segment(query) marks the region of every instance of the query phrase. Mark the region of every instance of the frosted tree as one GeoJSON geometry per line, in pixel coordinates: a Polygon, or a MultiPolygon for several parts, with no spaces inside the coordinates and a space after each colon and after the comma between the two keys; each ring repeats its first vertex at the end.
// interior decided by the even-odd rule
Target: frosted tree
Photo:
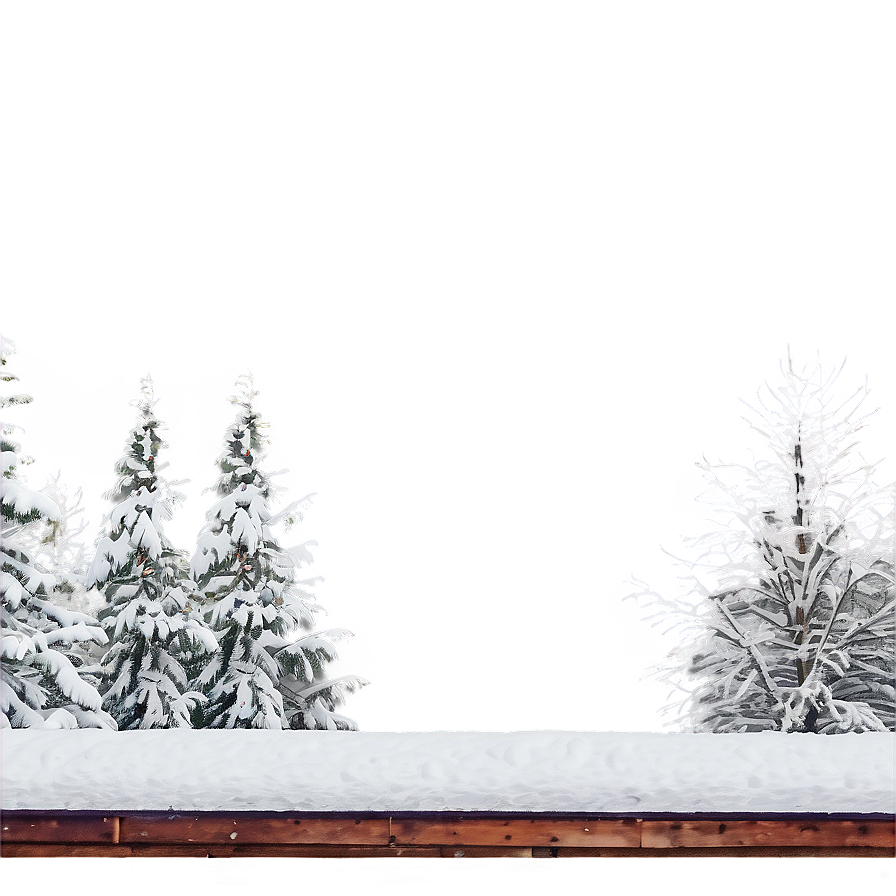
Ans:
{"type": "Polygon", "coordinates": [[[200,655],[217,650],[216,640],[202,617],[200,598],[189,575],[186,554],[176,551],[163,532],[163,523],[171,518],[173,505],[181,497],[161,474],[168,464],[159,462],[159,453],[167,446],[159,434],[163,428],[154,411],[155,401],[151,378],[142,379],[141,396],[135,403],[140,415],[126,442],[124,454],[116,464],[117,480],[106,496],[114,505],[108,519],[108,533],[100,539],[85,582],[88,588],[102,590],[106,605],[99,615],[111,643],[103,659],[103,698],[120,729],[192,727],[191,715],[203,698],[199,692],[191,690],[189,665],[200,655]]]}
{"type": "Polygon", "coordinates": [[[681,599],[668,599],[639,583],[658,620],[670,622],[691,636],[665,669],[665,677],[684,689],[683,721],[695,731],[730,732],[771,730],[828,733],[894,730],[894,591],[893,488],[875,485],[878,464],[867,464],[857,452],[857,435],[871,415],[863,411],[868,385],[841,402],[836,397],[840,370],[827,372],[820,366],[797,374],[789,361],[781,387],[761,389],[748,422],[767,442],[768,456],[754,465],[700,464],[712,486],[707,498],[721,516],[722,528],[690,543],[697,559],[685,560],[690,593],[681,599]]]}
{"type": "MultiPolygon", "coordinates": [[[[40,564],[34,545],[42,541],[36,534],[43,526],[59,528],[64,517],[57,505],[46,495],[28,488],[16,472],[20,462],[20,445],[11,438],[16,428],[5,424],[0,427],[0,505],[2,509],[2,528],[0,532],[0,671],[0,727],[40,727],[57,728],[96,727],[115,728],[114,720],[101,709],[101,697],[90,681],[83,678],[70,656],[81,642],[105,643],[106,637],[91,616],[59,607],[51,599],[63,579],[40,564]]],[[[18,380],[7,368],[8,358],[15,350],[10,340],[3,340],[0,350],[0,378],[5,384],[18,380]]],[[[0,408],[31,402],[30,396],[15,394],[1,397],[0,408]]]]}
{"type": "Polygon", "coordinates": [[[92,552],[85,543],[84,535],[87,525],[83,518],[84,508],[84,488],[71,489],[58,470],[50,475],[38,491],[49,498],[59,509],[61,515],[59,520],[41,519],[18,525],[10,531],[11,536],[20,544],[37,556],[39,565],[53,574],[56,580],[56,593],[64,595],[70,610],[72,603],[72,594],[83,590],[85,576],[92,552]]]}
{"type": "Polygon", "coordinates": [[[61,481],[61,473],[57,473],[41,488],[40,493],[50,499],[59,510],[58,518],[44,520],[27,528],[21,537],[22,544],[28,549],[37,565],[53,577],[54,585],[48,596],[54,607],[56,621],[65,620],[66,624],[85,624],[94,635],[90,640],[73,640],[58,647],[74,665],[80,676],[95,686],[99,686],[101,671],[99,660],[104,652],[107,639],[96,617],[99,607],[96,601],[90,601],[85,585],[89,556],[82,537],[87,525],[81,517],[83,513],[81,488],[71,493],[61,481]]]}
{"type": "Polygon", "coordinates": [[[300,522],[313,496],[294,502],[274,515],[269,505],[277,493],[263,467],[267,423],[261,420],[253,404],[257,395],[250,376],[237,380],[238,394],[230,399],[237,407],[237,417],[225,433],[223,453],[218,457],[217,499],[207,513],[190,569],[196,582],[213,604],[208,617],[222,647],[199,677],[209,699],[204,724],[217,728],[354,729],[356,723],[335,711],[347,695],[367,683],[357,676],[326,677],[326,664],[337,659],[336,643],[352,634],[341,628],[317,634],[309,631],[320,608],[313,590],[320,578],[299,578],[299,569],[312,562],[311,541],[288,550],[281,547],[274,534],[276,524],[300,522]]]}

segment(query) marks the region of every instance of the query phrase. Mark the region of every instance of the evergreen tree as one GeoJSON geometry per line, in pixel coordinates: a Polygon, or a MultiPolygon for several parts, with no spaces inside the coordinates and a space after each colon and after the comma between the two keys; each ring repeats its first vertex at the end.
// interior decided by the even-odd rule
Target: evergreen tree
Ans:
{"type": "MultiPolygon", "coordinates": [[[[87,549],[80,537],[86,528],[86,523],[78,519],[82,513],[82,493],[79,488],[72,496],[60,480],[62,475],[58,473],[41,488],[41,494],[49,498],[59,510],[59,519],[46,520],[28,527],[22,534],[21,543],[28,549],[36,563],[53,577],[55,583],[48,597],[53,605],[52,624],[77,625],[85,626],[91,637],[60,644],[58,648],[72,663],[82,678],[94,686],[99,688],[101,672],[99,661],[105,651],[108,640],[96,617],[99,608],[88,599],[85,583],[88,561],[87,549]]],[[[63,705],[59,694],[46,705],[51,706],[63,705]]],[[[36,622],[44,631],[47,621],[42,624],[36,622]]]]}
{"type": "Polygon", "coordinates": [[[103,590],[106,606],[98,615],[112,642],[102,661],[104,700],[121,729],[191,727],[191,714],[203,697],[190,689],[189,665],[198,654],[217,650],[217,642],[201,616],[200,596],[188,575],[186,554],[176,551],[163,532],[163,523],[171,518],[173,505],[180,497],[160,474],[167,464],[158,462],[159,452],[167,447],[160,434],[163,428],[154,411],[155,401],[151,378],[142,379],[141,397],[136,403],[140,415],[126,442],[124,454],[116,464],[117,482],[106,496],[115,505],[109,516],[109,533],[99,540],[96,553],[87,575],[86,587],[103,590]]]}
{"type": "Polygon", "coordinates": [[[57,473],[41,488],[41,493],[50,498],[60,511],[59,519],[46,521],[40,531],[36,531],[31,543],[37,559],[57,579],[56,593],[61,596],[63,602],[86,612],[84,583],[90,558],[82,537],[88,523],[78,518],[83,514],[83,494],[80,488],[71,494],[65,484],[61,482],[61,473],[57,473]]]}
{"type": "Polygon", "coordinates": [[[783,386],[760,393],[752,425],[768,442],[770,457],[753,466],[702,463],[713,486],[714,503],[723,514],[724,528],[692,543],[705,551],[698,561],[689,562],[692,600],[669,600],[650,590],[643,591],[661,619],[672,617],[695,637],[675,654],[666,676],[685,687],[684,716],[692,730],[718,732],[773,730],[828,733],[894,730],[894,605],[893,490],[875,485],[876,464],[867,464],[856,454],[856,435],[870,415],[860,412],[868,390],[859,388],[844,404],[836,403],[835,385],[840,371],[826,374],[821,368],[797,374],[789,363],[783,386]]]}
{"type": "Polygon", "coordinates": [[[218,499],[209,510],[190,569],[198,585],[214,603],[208,616],[221,644],[221,651],[213,656],[199,679],[209,697],[205,719],[206,726],[220,728],[355,729],[355,723],[335,711],[346,695],[367,683],[356,676],[326,678],[326,664],[337,658],[335,643],[351,635],[343,629],[301,635],[313,625],[313,614],[319,610],[313,590],[318,578],[298,579],[298,569],[312,561],[311,541],[289,551],[281,547],[272,531],[277,522],[300,522],[312,496],[308,496],[273,515],[269,503],[276,494],[269,475],[262,468],[267,424],[261,420],[253,405],[257,394],[249,376],[237,380],[239,394],[230,400],[239,408],[235,420],[225,433],[224,450],[216,462],[220,472],[215,488],[218,499]]]}
{"type": "MultiPolygon", "coordinates": [[[[42,541],[36,533],[42,525],[58,529],[64,518],[59,508],[47,495],[28,489],[17,473],[21,448],[11,437],[15,427],[2,425],[0,443],[0,505],[2,509],[2,529],[0,533],[0,626],[3,632],[0,641],[0,727],[116,727],[111,717],[101,709],[101,698],[95,687],[79,673],[78,643],[94,641],[104,644],[107,638],[91,616],[61,608],[50,599],[66,580],[40,564],[34,545],[42,541]]],[[[11,383],[18,378],[7,369],[7,361],[15,347],[5,339],[0,350],[0,380],[11,383]]],[[[0,398],[0,408],[31,402],[30,396],[18,394],[0,398]]]]}

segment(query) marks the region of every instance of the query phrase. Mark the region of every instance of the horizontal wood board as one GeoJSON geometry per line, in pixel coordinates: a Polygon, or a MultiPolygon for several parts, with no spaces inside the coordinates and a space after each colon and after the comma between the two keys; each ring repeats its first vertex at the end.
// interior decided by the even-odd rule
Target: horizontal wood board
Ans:
{"type": "Polygon", "coordinates": [[[894,841],[894,822],[872,821],[865,822],[834,820],[830,821],[799,820],[783,821],[684,821],[662,822],[645,820],[641,826],[641,848],[713,847],[753,847],[770,846],[793,847],[866,847],[896,848],[894,841]]]}
{"type": "Polygon", "coordinates": [[[11,842],[80,843],[117,843],[119,839],[119,829],[120,819],[116,816],[92,816],[70,815],[49,816],[11,815],[3,812],[0,816],[0,844],[11,842]]]}
{"type": "Polygon", "coordinates": [[[437,815],[365,816],[330,814],[323,816],[268,814],[206,814],[154,813],[122,815],[17,812],[0,814],[0,854],[6,857],[77,855],[112,856],[389,856],[472,857],[481,856],[532,857],[702,855],[840,855],[893,856],[896,845],[896,825],[892,818],[849,819],[809,817],[762,819],[677,818],[626,818],[547,816],[530,817],[437,815]]]}
{"type": "Polygon", "coordinates": [[[635,847],[640,846],[640,826],[638,820],[541,819],[461,819],[456,820],[410,819],[392,819],[392,834],[395,842],[416,845],[513,846],[536,847],[582,846],[635,847]]]}
{"type": "Polygon", "coordinates": [[[3,858],[99,857],[207,858],[248,857],[265,858],[371,858],[386,857],[475,858],[480,857],[595,858],[758,857],[833,857],[894,858],[894,850],[874,847],[770,847],[641,849],[637,848],[567,848],[437,847],[377,847],[310,845],[184,845],[11,843],[2,847],[3,858]]]}
{"type": "Polygon", "coordinates": [[[234,843],[386,845],[390,842],[389,819],[335,818],[253,818],[243,819],[224,816],[179,815],[161,816],[122,816],[119,839],[123,843],[234,843]]]}

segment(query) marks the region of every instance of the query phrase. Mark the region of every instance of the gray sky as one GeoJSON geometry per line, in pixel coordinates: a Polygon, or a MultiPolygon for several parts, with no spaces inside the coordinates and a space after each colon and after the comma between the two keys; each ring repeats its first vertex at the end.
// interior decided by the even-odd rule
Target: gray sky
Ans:
{"type": "Polygon", "coordinates": [[[744,460],[756,442],[739,415],[764,378],[774,379],[789,343],[797,361],[847,362],[846,386],[868,377],[880,412],[862,445],[868,457],[882,456],[893,426],[892,264],[894,179],[885,33],[855,10],[846,22],[776,8],[774,27],[752,8],[716,17],[717,6],[658,5],[647,18],[598,6],[426,6],[385,4],[204,14],[200,4],[152,12],[80,3],[42,19],[27,8],[13,10],[0,56],[7,93],[0,161],[7,174],[2,216],[3,332],[19,346],[15,367],[35,403],[17,414],[34,486],[58,469],[69,486],[83,485],[93,539],[133,412],[140,376],[151,371],[168,431],[170,475],[190,479],[188,500],[166,532],[191,550],[203,518],[235,377],[252,370],[273,441],[270,462],[291,497],[319,494],[300,536],[317,540],[324,624],[354,630],[340,667],[374,682],[345,709],[365,730],[508,729],[659,730],[666,690],[642,678],[668,648],[621,599],[632,574],[674,590],[677,573],[660,550],[704,529],[698,457],[744,460]]]}

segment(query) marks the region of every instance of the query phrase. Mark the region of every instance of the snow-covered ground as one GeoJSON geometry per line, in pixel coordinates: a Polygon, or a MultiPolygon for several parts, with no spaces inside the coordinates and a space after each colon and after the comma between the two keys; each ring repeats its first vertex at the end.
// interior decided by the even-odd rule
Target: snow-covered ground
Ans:
{"type": "Polygon", "coordinates": [[[107,731],[93,729],[48,731],[6,729],[2,733],[2,809],[120,811],[464,811],[516,811],[606,813],[701,812],[893,813],[895,735],[874,733],[825,736],[799,734],[687,734],[543,732],[484,733],[476,732],[376,733],[193,730],[107,731]]]}

